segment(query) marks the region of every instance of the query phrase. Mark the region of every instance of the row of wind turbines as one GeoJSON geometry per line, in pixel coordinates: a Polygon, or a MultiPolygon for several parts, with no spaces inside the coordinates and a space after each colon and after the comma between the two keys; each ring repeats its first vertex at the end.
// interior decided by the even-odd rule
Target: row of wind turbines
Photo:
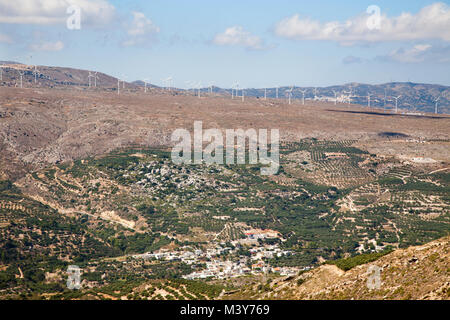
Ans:
{"type": "MultiPolygon", "coordinates": [[[[334,94],[334,104],[337,105],[338,101],[338,95],[340,95],[340,100],[350,106],[353,98],[367,98],[367,106],[371,108],[373,102],[382,102],[373,94],[368,92],[367,96],[358,96],[353,94],[353,90],[351,87],[348,92],[344,90],[341,92],[334,90],[332,90],[334,94]]],[[[285,90],[285,94],[288,100],[288,104],[291,105],[293,101],[294,90],[299,91],[302,95],[302,105],[305,105],[305,99],[306,93],[310,90],[306,89],[295,88],[295,86],[291,86],[289,89],[285,90]]],[[[240,88],[239,81],[232,84],[231,89],[231,99],[240,98],[245,102],[245,88],[240,88]],[[239,97],[239,90],[241,94],[239,97]]],[[[201,90],[204,89],[201,82],[189,81],[185,81],[189,88],[188,91],[192,90],[200,99],[201,95],[201,90]]],[[[386,88],[383,103],[384,109],[386,109],[387,102],[395,102],[395,113],[398,113],[399,100],[403,95],[388,97],[386,88]]],[[[89,71],[87,76],[89,88],[97,87],[98,73],[89,71]]],[[[172,75],[167,78],[161,79],[163,85],[162,89],[170,91],[174,89],[174,81],[172,75]]],[[[17,70],[19,83],[16,83],[16,87],[23,88],[23,79],[25,74],[25,70],[17,70]]],[[[34,83],[37,84],[37,79],[40,73],[36,65],[31,65],[32,69],[32,73],[34,77],[34,83]]],[[[117,93],[120,94],[120,88],[125,89],[125,80],[117,78],[117,93]]],[[[149,79],[144,79],[144,92],[147,93],[148,89],[152,87],[149,79]]],[[[438,114],[438,105],[441,95],[440,95],[434,99],[435,109],[435,114],[438,114]]],[[[212,82],[206,87],[211,95],[214,91],[214,83],[212,82]]],[[[314,88],[314,101],[320,100],[322,98],[317,96],[317,88],[314,88]]],[[[0,68],[0,81],[3,81],[3,68],[6,67],[2,65],[0,68]]],[[[279,88],[278,85],[275,89],[275,98],[279,100],[279,88]]],[[[264,88],[264,100],[267,100],[267,88],[264,88]]]]}
{"type": "MultiPolygon", "coordinates": [[[[367,104],[368,108],[373,107],[372,102],[382,102],[372,93],[368,93],[367,96],[358,96],[353,94],[353,89],[350,88],[349,91],[345,91],[340,92],[335,90],[331,90],[334,94],[334,105],[337,105],[338,101],[338,95],[341,94],[341,101],[347,102],[350,107],[353,98],[367,98],[367,104]]],[[[387,102],[395,102],[395,113],[398,113],[399,100],[403,95],[387,97],[387,91],[385,88],[385,93],[383,101],[383,106],[385,110],[386,108],[387,102]]],[[[285,91],[288,101],[288,105],[292,104],[294,90],[295,86],[291,86],[290,88],[285,91]]],[[[310,90],[306,89],[302,89],[298,88],[297,90],[302,94],[302,105],[305,105],[305,95],[310,90]]],[[[435,113],[438,114],[438,103],[442,95],[440,95],[434,99],[435,107],[435,113]]],[[[321,99],[321,97],[317,96],[317,88],[313,89],[314,96],[313,100],[316,101],[321,99]]],[[[264,100],[267,100],[267,87],[264,90],[264,100]]],[[[280,87],[276,87],[276,99],[280,98],[278,92],[279,88],[280,87]]]]}

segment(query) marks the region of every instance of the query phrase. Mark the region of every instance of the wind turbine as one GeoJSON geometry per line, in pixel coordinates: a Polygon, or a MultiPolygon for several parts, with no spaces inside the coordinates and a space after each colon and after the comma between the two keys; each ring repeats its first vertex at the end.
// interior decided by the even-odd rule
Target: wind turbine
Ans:
{"type": "Polygon", "coordinates": [[[232,98],[233,100],[235,96],[236,98],[238,97],[239,83],[236,81],[232,86],[232,98]]]}
{"type": "Polygon", "coordinates": [[[279,91],[279,87],[277,85],[276,90],[276,99],[280,98],[279,97],[279,93],[278,95],[279,91]]]}
{"type": "Polygon", "coordinates": [[[198,82],[197,84],[198,94],[198,98],[201,98],[201,82],[198,82]]]}
{"type": "Polygon", "coordinates": [[[5,66],[1,65],[0,68],[0,81],[3,81],[2,75],[3,71],[3,67],[5,66]]]}
{"type": "Polygon", "coordinates": [[[333,90],[332,90],[335,96],[334,105],[337,105],[337,91],[333,90]]]}
{"type": "Polygon", "coordinates": [[[287,90],[288,94],[288,97],[289,105],[291,105],[292,91],[293,93],[294,86],[291,86],[290,90],[287,90]]]}
{"type": "Polygon", "coordinates": [[[124,83],[123,82],[125,81],[119,79],[118,77],[117,79],[117,92],[119,96],[120,94],[120,82],[124,83]]]}
{"type": "Polygon", "coordinates": [[[88,81],[89,79],[89,88],[91,88],[91,78],[95,77],[94,76],[89,70],[88,81]]]}
{"type": "Polygon", "coordinates": [[[264,100],[267,100],[267,88],[263,89],[265,90],[264,93],[264,100]]]}
{"type": "Polygon", "coordinates": [[[214,83],[212,82],[210,82],[209,87],[209,92],[211,96],[213,93],[213,89],[214,83]]]}
{"type": "Polygon", "coordinates": [[[171,91],[171,87],[173,84],[173,80],[172,76],[169,76],[166,81],[167,81],[169,88],[168,86],[169,90],[170,91],[171,91]]]}
{"type": "Polygon", "coordinates": [[[305,94],[307,91],[307,89],[303,90],[299,90],[302,94],[302,105],[305,105],[305,94]]]}
{"type": "Polygon", "coordinates": [[[122,84],[122,89],[125,89],[125,84],[127,76],[126,76],[122,74],[122,79],[124,80],[121,80],[122,84]]]}
{"type": "Polygon", "coordinates": [[[243,88],[242,90],[242,102],[246,101],[245,100],[245,92],[243,88]]]}
{"type": "Polygon", "coordinates": [[[97,79],[99,79],[99,77],[97,75],[98,72],[95,72],[94,75],[94,86],[97,87],[97,79]]]}
{"type": "Polygon", "coordinates": [[[33,71],[34,75],[34,82],[36,85],[37,81],[37,76],[38,72],[37,67],[38,66],[34,65],[34,73],[33,71]]]}
{"type": "Polygon", "coordinates": [[[434,103],[435,101],[435,114],[439,113],[438,112],[438,102],[440,98],[440,96],[439,96],[435,99],[434,103]]]}
{"type": "Polygon", "coordinates": [[[34,82],[36,85],[37,81],[37,75],[38,69],[37,71],[37,66],[32,64],[32,56],[29,57],[30,61],[30,65],[33,67],[34,65],[34,72],[33,70],[34,78],[34,82]]]}
{"type": "Polygon", "coordinates": [[[394,98],[396,103],[395,106],[395,113],[398,113],[398,100],[401,96],[402,98],[402,95],[397,96],[399,97],[392,97],[394,98]]]}
{"type": "Polygon", "coordinates": [[[348,106],[350,106],[351,102],[352,89],[351,89],[347,92],[348,91],[343,91],[344,94],[348,94],[347,95],[348,106]]]}
{"type": "Polygon", "coordinates": [[[371,98],[372,94],[368,93],[368,97],[367,95],[368,99],[368,108],[372,107],[371,106],[371,98]]]}
{"type": "Polygon", "coordinates": [[[144,92],[147,93],[147,86],[148,80],[146,79],[144,79],[144,92]]]}
{"type": "Polygon", "coordinates": [[[20,76],[20,88],[23,88],[23,79],[24,71],[18,71],[18,72],[20,76]]]}

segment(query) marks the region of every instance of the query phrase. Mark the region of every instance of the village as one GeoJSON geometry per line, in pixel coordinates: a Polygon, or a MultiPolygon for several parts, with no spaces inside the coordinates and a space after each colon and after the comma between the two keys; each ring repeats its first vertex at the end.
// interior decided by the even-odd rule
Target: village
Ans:
{"type": "Polygon", "coordinates": [[[274,273],[283,276],[292,276],[303,270],[308,270],[311,268],[285,267],[271,266],[270,259],[278,258],[295,254],[294,252],[287,250],[282,250],[278,243],[274,244],[270,244],[258,242],[258,240],[267,239],[275,239],[280,236],[276,231],[270,230],[251,229],[245,232],[246,238],[233,241],[227,243],[214,241],[205,249],[194,248],[190,246],[181,247],[175,250],[161,249],[155,252],[150,252],[131,256],[135,259],[140,259],[158,261],[179,261],[192,266],[196,266],[201,265],[203,268],[182,277],[189,280],[198,279],[224,279],[238,277],[246,275],[255,275],[269,273],[274,273]]]}

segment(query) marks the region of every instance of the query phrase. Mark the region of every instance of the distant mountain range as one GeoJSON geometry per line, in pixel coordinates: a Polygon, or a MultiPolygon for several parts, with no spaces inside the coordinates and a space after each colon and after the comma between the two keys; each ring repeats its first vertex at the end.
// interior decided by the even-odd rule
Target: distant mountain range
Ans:
{"type": "MultiPolygon", "coordinates": [[[[450,87],[441,85],[429,84],[422,84],[407,82],[405,83],[395,82],[383,84],[372,85],[357,83],[352,83],[319,88],[308,87],[281,87],[278,89],[279,93],[279,97],[286,98],[292,88],[292,98],[302,100],[303,96],[302,91],[306,90],[305,93],[305,100],[312,100],[329,101],[334,103],[336,97],[337,103],[348,103],[359,104],[365,106],[369,106],[369,93],[370,95],[370,107],[385,107],[390,109],[395,108],[395,101],[394,97],[398,97],[398,108],[414,112],[435,112],[436,100],[439,96],[438,105],[438,113],[450,113],[450,87]]],[[[264,97],[265,93],[265,89],[245,89],[245,95],[253,97],[264,97]]],[[[274,98],[276,95],[276,88],[267,88],[267,97],[274,98]]]]}
{"type": "MultiPolygon", "coordinates": [[[[355,83],[325,87],[292,87],[286,86],[278,88],[278,98],[288,99],[289,92],[292,88],[292,98],[298,104],[302,102],[304,92],[305,101],[327,101],[334,103],[336,97],[337,103],[350,103],[368,106],[370,93],[370,107],[385,107],[391,109],[395,108],[395,101],[394,97],[398,97],[398,108],[410,112],[435,112],[436,100],[439,96],[438,105],[438,113],[450,114],[450,87],[445,85],[392,82],[384,84],[374,85],[355,83]]],[[[91,87],[111,91],[117,90],[118,79],[104,73],[78,69],[61,67],[37,66],[36,71],[33,66],[10,61],[0,61],[2,68],[2,75],[0,84],[4,86],[20,86],[20,76],[19,72],[23,72],[23,87],[32,86],[53,88],[54,87],[74,86],[83,89],[89,88],[89,78],[91,82],[91,87]]],[[[264,98],[265,94],[269,98],[277,98],[277,88],[251,88],[244,90],[246,97],[264,98]]],[[[140,80],[132,82],[125,82],[128,90],[141,90],[145,85],[144,81],[140,80]]],[[[212,89],[215,95],[231,95],[231,90],[214,86],[212,89]]],[[[202,94],[208,93],[211,88],[201,88],[202,94]]],[[[146,83],[148,88],[161,88],[155,85],[146,83]]],[[[242,95],[242,89],[239,89],[238,94],[242,95]]],[[[187,91],[182,89],[175,89],[179,91],[187,91]]]]}

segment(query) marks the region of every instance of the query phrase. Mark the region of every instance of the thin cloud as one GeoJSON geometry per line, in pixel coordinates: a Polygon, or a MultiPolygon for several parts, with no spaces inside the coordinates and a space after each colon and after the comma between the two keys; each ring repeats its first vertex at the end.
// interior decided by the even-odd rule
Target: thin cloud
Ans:
{"type": "Polygon", "coordinates": [[[154,42],[156,33],[157,35],[160,31],[160,28],[157,26],[141,12],[132,12],[133,20],[128,27],[127,32],[129,38],[121,43],[124,46],[134,46],[142,44],[148,44],[154,42]]]}
{"type": "Polygon", "coordinates": [[[365,13],[344,22],[335,21],[331,21],[323,23],[306,17],[304,18],[297,14],[279,21],[274,28],[274,32],[277,36],[295,40],[316,40],[333,41],[338,42],[344,45],[352,45],[359,42],[409,41],[414,40],[436,39],[444,41],[450,41],[450,8],[447,4],[438,2],[422,8],[417,14],[403,13],[399,16],[390,18],[383,14],[380,15],[379,28],[369,28],[368,23],[369,15],[365,13]]]}
{"type": "Polygon", "coordinates": [[[389,62],[412,63],[433,62],[441,63],[445,63],[450,62],[450,46],[434,46],[430,44],[417,44],[410,48],[401,48],[397,49],[386,55],[376,57],[376,60],[380,61],[389,62]]]}
{"type": "Polygon", "coordinates": [[[42,25],[65,24],[67,19],[70,15],[66,10],[73,5],[78,6],[81,10],[81,17],[82,25],[101,25],[106,24],[112,21],[115,15],[115,7],[106,0],[13,0],[0,0],[0,23],[17,24],[29,24],[42,25]]]}
{"type": "Polygon", "coordinates": [[[12,38],[10,36],[0,33],[0,43],[5,43],[12,44],[13,42],[12,38]]]}
{"type": "Polygon", "coordinates": [[[64,43],[61,41],[57,41],[55,42],[43,42],[36,44],[34,44],[30,45],[30,49],[34,51],[61,51],[64,47],[64,43]]]}
{"type": "Polygon", "coordinates": [[[242,26],[233,26],[228,28],[222,33],[216,34],[211,43],[222,46],[238,46],[253,50],[263,50],[268,48],[260,37],[253,35],[249,31],[244,30],[242,26]]]}
{"type": "Polygon", "coordinates": [[[344,57],[342,61],[343,63],[348,65],[349,64],[358,64],[363,62],[363,60],[361,58],[353,56],[349,55],[351,56],[348,56],[344,57]]]}

